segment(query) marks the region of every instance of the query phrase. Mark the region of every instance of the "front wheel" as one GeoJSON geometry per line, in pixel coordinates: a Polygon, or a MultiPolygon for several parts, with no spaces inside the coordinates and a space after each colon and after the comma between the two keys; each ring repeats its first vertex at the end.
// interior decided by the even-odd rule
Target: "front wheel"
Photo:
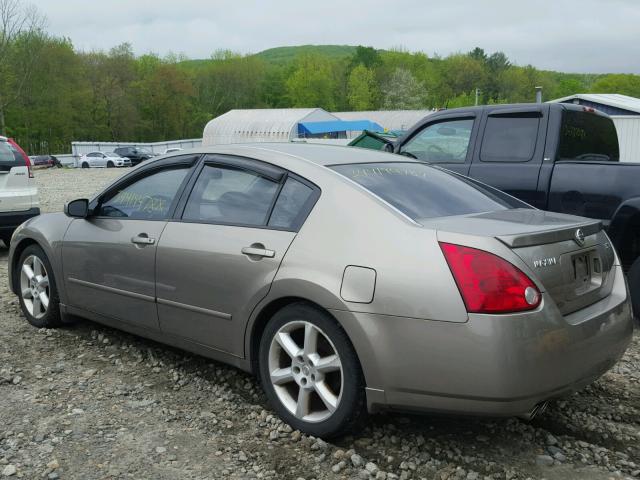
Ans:
{"type": "Polygon", "coordinates": [[[59,326],[61,322],[58,293],[52,267],[44,251],[38,245],[29,245],[21,255],[16,268],[15,277],[18,281],[20,306],[28,322],[37,328],[50,328],[59,326]]]}
{"type": "Polygon", "coordinates": [[[270,403],[279,415],[294,428],[315,436],[327,438],[339,436],[359,426],[366,414],[365,407],[364,381],[358,358],[344,330],[325,312],[303,303],[296,303],[288,306],[276,313],[267,325],[261,339],[259,354],[259,369],[260,379],[270,403]]]}
{"type": "Polygon", "coordinates": [[[85,162],[83,164],[82,162],[81,168],[89,168],[89,164],[85,162]]]}
{"type": "Polygon", "coordinates": [[[640,257],[638,257],[633,264],[631,268],[628,273],[628,279],[631,299],[633,308],[633,312],[635,317],[640,320],[640,257]]]}
{"type": "Polygon", "coordinates": [[[107,168],[114,168],[115,166],[113,162],[111,161],[110,160],[107,164],[107,168]]]}

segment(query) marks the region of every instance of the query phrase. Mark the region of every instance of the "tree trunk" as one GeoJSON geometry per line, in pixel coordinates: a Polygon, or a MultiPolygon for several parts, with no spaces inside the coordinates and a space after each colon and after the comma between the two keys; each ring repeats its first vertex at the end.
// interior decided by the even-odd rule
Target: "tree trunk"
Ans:
{"type": "Polygon", "coordinates": [[[6,136],[6,127],[4,110],[4,106],[0,103],[0,135],[5,136],[6,136]]]}

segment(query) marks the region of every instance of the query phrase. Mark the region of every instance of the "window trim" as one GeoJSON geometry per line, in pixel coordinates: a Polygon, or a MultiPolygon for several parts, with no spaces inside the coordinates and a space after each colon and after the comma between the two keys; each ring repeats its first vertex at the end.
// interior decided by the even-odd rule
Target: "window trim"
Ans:
{"type": "Polygon", "coordinates": [[[207,225],[214,225],[271,230],[297,233],[303,226],[321,194],[321,189],[314,183],[294,173],[276,165],[264,161],[251,158],[225,154],[206,154],[196,169],[189,182],[184,188],[173,215],[168,221],[179,223],[191,223],[207,225]],[[212,166],[229,167],[234,169],[243,170],[275,182],[269,175],[263,175],[267,170],[262,167],[262,163],[270,170],[277,169],[282,171],[278,185],[267,214],[262,225],[248,224],[241,223],[185,219],[184,214],[189,199],[202,172],[207,165],[212,166]],[[312,193],[301,211],[298,222],[291,228],[270,226],[269,222],[278,199],[286,181],[290,177],[311,188],[312,193]]]}
{"type": "Polygon", "coordinates": [[[445,164],[462,165],[469,164],[473,153],[478,126],[478,116],[473,112],[465,113],[461,113],[451,114],[440,116],[430,122],[423,124],[408,136],[406,138],[402,138],[402,143],[398,146],[397,154],[402,154],[404,148],[407,144],[412,142],[418,136],[428,128],[438,124],[455,121],[468,120],[472,121],[472,126],[468,143],[466,155],[462,162],[428,162],[427,160],[417,159],[415,160],[435,165],[445,164]]]}
{"type": "Polygon", "coordinates": [[[118,180],[95,197],[89,204],[90,219],[107,219],[137,221],[167,221],[171,219],[175,213],[175,210],[186,186],[191,179],[195,170],[198,165],[201,158],[200,154],[194,155],[185,155],[178,157],[173,157],[167,161],[154,162],[131,172],[118,180]],[[154,174],[160,171],[180,168],[186,167],[187,172],[179,187],[166,215],[160,219],[141,219],[126,217],[116,217],[94,214],[97,209],[99,209],[106,197],[114,196],[119,191],[146,177],[154,174]]]}

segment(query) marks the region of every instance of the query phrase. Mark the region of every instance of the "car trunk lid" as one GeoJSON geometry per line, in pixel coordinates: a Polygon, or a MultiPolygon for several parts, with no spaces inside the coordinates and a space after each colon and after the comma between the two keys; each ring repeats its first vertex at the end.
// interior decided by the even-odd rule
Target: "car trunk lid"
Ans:
{"type": "Polygon", "coordinates": [[[610,274],[615,261],[614,251],[599,221],[532,209],[514,209],[472,215],[429,219],[421,223],[426,227],[456,233],[495,237],[507,246],[531,268],[538,280],[557,305],[562,314],[569,314],[609,296],[614,276],[610,274]]]}

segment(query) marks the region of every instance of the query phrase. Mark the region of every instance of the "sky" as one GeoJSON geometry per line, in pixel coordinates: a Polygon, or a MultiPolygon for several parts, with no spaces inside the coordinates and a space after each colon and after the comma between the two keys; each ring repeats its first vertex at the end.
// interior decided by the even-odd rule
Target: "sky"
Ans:
{"type": "Polygon", "coordinates": [[[539,68],[570,72],[595,73],[640,73],[640,0],[384,0],[263,0],[98,0],[31,0],[47,18],[48,32],[70,38],[79,50],[104,50],[124,42],[131,43],[136,53],[183,53],[190,58],[208,58],[215,50],[228,49],[242,53],[252,53],[278,46],[313,44],[336,44],[365,45],[380,48],[401,47],[410,51],[422,51],[431,56],[469,51],[478,45],[487,52],[502,51],[517,65],[531,64],[539,68]]]}

